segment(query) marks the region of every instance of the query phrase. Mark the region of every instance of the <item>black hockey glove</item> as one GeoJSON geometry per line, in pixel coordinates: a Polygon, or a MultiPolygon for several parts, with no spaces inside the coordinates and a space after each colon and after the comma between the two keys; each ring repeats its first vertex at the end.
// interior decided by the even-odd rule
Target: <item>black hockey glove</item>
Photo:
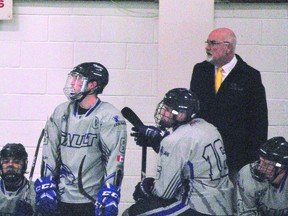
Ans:
{"type": "Polygon", "coordinates": [[[152,196],[152,191],[154,187],[154,180],[156,179],[149,177],[151,178],[146,178],[141,182],[140,182],[135,186],[135,190],[133,194],[133,198],[136,202],[142,199],[146,199],[152,196]]]}
{"type": "Polygon", "coordinates": [[[160,146],[160,142],[167,136],[169,135],[169,132],[167,131],[161,130],[153,126],[149,126],[143,125],[138,127],[132,127],[133,134],[132,132],[131,135],[132,136],[133,136],[135,141],[137,145],[142,146],[152,147],[155,152],[158,153],[159,151],[160,146]]]}
{"type": "Polygon", "coordinates": [[[15,211],[13,215],[14,216],[32,216],[34,213],[34,211],[31,205],[28,203],[22,200],[17,200],[16,205],[15,211]]]}

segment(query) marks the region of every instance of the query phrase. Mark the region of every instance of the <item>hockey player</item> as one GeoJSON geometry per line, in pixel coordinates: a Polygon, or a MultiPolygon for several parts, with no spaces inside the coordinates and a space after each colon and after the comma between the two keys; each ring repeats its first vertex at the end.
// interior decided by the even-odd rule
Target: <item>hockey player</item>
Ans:
{"type": "Polygon", "coordinates": [[[136,185],[133,197],[136,202],[122,214],[131,216],[140,215],[228,215],[232,215],[232,194],[233,186],[228,177],[228,171],[226,163],[226,157],[221,136],[216,128],[202,119],[196,117],[199,110],[199,101],[195,94],[188,90],[183,88],[176,88],[167,92],[163,100],[159,103],[154,116],[157,127],[151,126],[141,126],[138,128],[131,128],[135,132],[130,135],[135,137],[136,143],[141,146],[145,145],[151,147],[158,153],[159,157],[157,168],[157,174],[155,178],[147,177],[136,185]],[[163,129],[173,129],[168,132],[163,129]]]}
{"type": "Polygon", "coordinates": [[[121,181],[123,176],[124,160],[127,138],[126,123],[120,112],[113,106],[106,102],[101,101],[98,95],[101,94],[108,82],[109,75],[107,69],[101,64],[94,62],[89,62],[78,65],[69,73],[64,90],[65,95],[68,97],[69,101],[61,104],[54,110],[54,112],[46,124],[46,137],[43,148],[43,163],[42,178],[35,180],[36,200],[36,207],[38,211],[44,215],[54,214],[74,216],[85,215],[85,216],[104,215],[115,216],[118,212],[118,205],[120,197],[120,183],[115,183],[121,181]],[[82,177],[83,188],[89,194],[85,196],[79,191],[78,182],[79,163],[86,155],[85,163],[83,164],[82,177]],[[87,197],[89,196],[98,201],[95,210],[95,205],[87,197]],[[116,174],[121,172],[121,176],[116,174]]]}
{"type": "Polygon", "coordinates": [[[246,215],[263,216],[261,215],[269,216],[288,215],[288,178],[287,180],[288,172],[288,142],[282,137],[273,137],[264,143],[259,150],[259,161],[247,165],[242,168],[238,174],[238,185],[237,189],[238,203],[238,215],[246,215]]]}
{"type": "Polygon", "coordinates": [[[23,145],[14,143],[7,143],[2,149],[0,153],[1,180],[0,181],[1,186],[0,197],[0,215],[5,215],[29,216],[33,215],[34,211],[35,201],[35,196],[33,184],[31,185],[24,175],[26,171],[27,165],[28,160],[27,159],[28,155],[23,145]]]}

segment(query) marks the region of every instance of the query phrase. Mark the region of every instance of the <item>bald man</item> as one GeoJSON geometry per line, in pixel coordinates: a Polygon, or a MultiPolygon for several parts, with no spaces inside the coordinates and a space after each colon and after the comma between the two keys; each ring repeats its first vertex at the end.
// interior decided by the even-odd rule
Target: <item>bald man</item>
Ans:
{"type": "Polygon", "coordinates": [[[260,72],[247,64],[239,55],[235,54],[236,44],[237,38],[233,31],[227,28],[216,28],[209,35],[206,42],[206,48],[207,59],[204,61],[195,65],[193,71],[192,77],[190,85],[190,89],[198,95],[200,101],[201,111],[200,116],[217,127],[222,136],[226,153],[230,179],[235,183],[236,173],[245,165],[257,160],[257,148],[267,140],[268,122],[267,106],[265,90],[261,80],[260,72]],[[217,71],[221,68],[220,77],[221,86],[216,88],[215,80],[217,71]]]}

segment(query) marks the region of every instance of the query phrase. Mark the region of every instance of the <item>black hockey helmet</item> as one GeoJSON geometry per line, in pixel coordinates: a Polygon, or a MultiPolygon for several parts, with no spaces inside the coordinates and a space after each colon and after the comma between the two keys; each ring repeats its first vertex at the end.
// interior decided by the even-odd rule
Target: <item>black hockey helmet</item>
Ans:
{"type": "Polygon", "coordinates": [[[259,151],[259,155],[268,160],[273,161],[279,163],[283,165],[288,165],[288,143],[284,138],[279,136],[280,137],[274,137],[268,140],[260,147],[259,151]]]}
{"type": "Polygon", "coordinates": [[[22,177],[26,171],[28,162],[28,155],[26,151],[24,146],[20,143],[9,143],[5,145],[0,152],[0,160],[1,176],[4,180],[11,181],[15,181],[22,177]],[[4,159],[11,158],[22,160],[23,162],[23,166],[21,171],[21,175],[12,173],[6,174],[3,173],[3,169],[2,164],[4,159]]]}
{"type": "Polygon", "coordinates": [[[78,100],[83,99],[86,95],[95,93],[97,94],[101,94],[108,83],[109,79],[109,75],[108,71],[102,64],[95,62],[87,62],[78,65],[68,74],[68,78],[65,85],[64,90],[65,95],[71,100],[78,100]],[[76,77],[79,79],[81,79],[82,85],[80,92],[75,92],[73,88],[71,86],[71,79],[76,77]],[[86,90],[88,83],[93,82],[91,81],[95,81],[97,82],[97,86],[87,92],[86,90]]]}
{"type": "Polygon", "coordinates": [[[271,182],[278,176],[282,168],[287,169],[288,167],[288,144],[286,140],[282,137],[278,136],[279,137],[274,137],[268,140],[263,144],[260,147],[258,152],[260,157],[268,161],[262,163],[261,160],[255,162],[251,164],[250,165],[251,175],[252,173],[253,178],[261,182],[265,180],[266,179],[271,182]]]}
{"type": "MultiPolygon", "coordinates": [[[[158,104],[154,117],[155,117],[155,121],[158,127],[162,128],[169,128],[169,126],[167,127],[167,125],[163,125],[163,121],[162,120],[163,116],[160,112],[168,106],[171,110],[172,108],[173,119],[177,125],[186,123],[196,116],[196,115],[200,110],[200,103],[198,98],[196,94],[189,90],[185,88],[176,88],[167,92],[164,97],[162,101],[158,104]],[[176,117],[177,117],[179,113],[185,113],[187,118],[183,121],[179,122],[176,117]]],[[[175,123],[174,125],[171,125],[171,127],[175,127],[175,123]]]]}

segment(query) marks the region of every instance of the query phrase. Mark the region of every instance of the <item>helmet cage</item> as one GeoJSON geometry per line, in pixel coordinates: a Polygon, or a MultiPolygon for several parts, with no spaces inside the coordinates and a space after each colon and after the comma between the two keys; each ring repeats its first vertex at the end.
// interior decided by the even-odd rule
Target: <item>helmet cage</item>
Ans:
{"type": "Polygon", "coordinates": [[[1,178],[8,182],[15,182],[19,180],[19,179],[23,177],[26,171],[28,162],[28,155],[23,145],[21,144],[11,143],[7,143],[2,149],[0,153],[0,160],[1,178]],[[15,160],[15,159],[22,160],[23,162],[22,168],[20,173],[16,173],[15,171],[10,172],[3,172],[3,167],[2,165],[5,159],[10,160],[10,159],[15,160]]]}
{"type": "Polygon", "coordinates": [[[171,90],[166,93],[164,98],[158,105],[155,112],[154,117],[157,127],[165,129],[166,128],[176,127],[180,125],[184,124],[188,122],[196,116],[200,109],[199,101],[196,95],[192,92],[187,89],[183,88],[176,88],[171,90]],[[169,117],[166,115],[170,113],[169,117]]]}
{"type": "Polygon", "coordinates": [[[177,121],[176,118],[179,112],[176,112],[178,111],[172,109],[165,104],[163,100],[158,104],[154,116],[155,122],[157,127],[162,129],[171,128],[176,122],[177,121]]]}
{"type": "Polygon", "coordinates": [[[284,166],[281,164],[277,162],[266,160],[265,161],[259,160],[255,162],[251,164],[250,163],[250,168],[252,176],[254,179],[260,182],[267,180],[272,183],[279,174],[281,170],[284,166]]]}

